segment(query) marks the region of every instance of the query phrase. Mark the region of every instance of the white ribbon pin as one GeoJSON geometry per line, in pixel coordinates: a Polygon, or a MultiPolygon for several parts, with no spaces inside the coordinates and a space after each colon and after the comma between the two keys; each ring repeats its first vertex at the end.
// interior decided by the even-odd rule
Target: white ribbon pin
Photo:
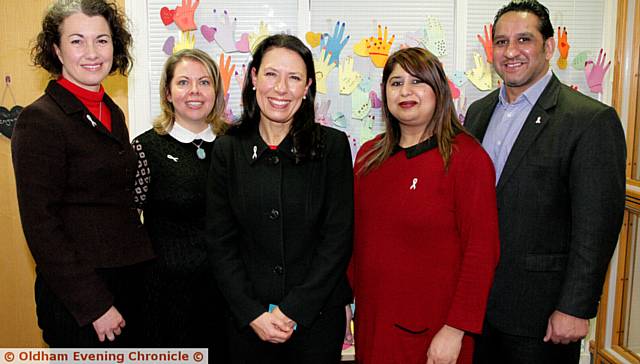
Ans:
{"type": "Polygon", "coordinates": [[[410,190],[416,190],[418,179],[419,178],[413,178],[412,183],[411,187],[410,185],[410,190]]]}
{"type": "Polygon", "coordinates": [[[176,157],[173,156],[169,154],[168,153],[167,158],[173,160],[174,162],[178,162],[178,159],[180,158],[176,157]]]}
{"type": "Polygon", "coordinates": [[[540,124],[541,122],[541,118],[539,115],[535,121],[535,124],[540,124]]]}
{"type": "Polygon", "coordinates": [[[90,122],[92,126],[93,127],[95,128],[97,124],[92,120],[91,116],[87,114],[86,116],[87,118],[90,122]]]}
{"type": "Polygon", "coordinates": [[[257,146],[254,145],[253,148],[253,152],[252,159],[255,159],[253,160],[257,159],[257,146]]]}

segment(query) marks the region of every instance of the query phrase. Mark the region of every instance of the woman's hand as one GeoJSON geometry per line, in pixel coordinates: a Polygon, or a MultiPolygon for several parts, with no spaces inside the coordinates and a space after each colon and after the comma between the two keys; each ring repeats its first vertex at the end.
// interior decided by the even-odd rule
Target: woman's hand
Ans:
{"type": "Polygon", "coordinates": [[[113,306],[111,306],[108,311],[99,318],[93,322],[93,326],[95,331],[98,336],[100,342],[104,341],[105,337],[110,341],[114,341],[116,335],[121,335],[121,328],[125,327],[126,323],[124,319],[117,309],[113,306]]]}
{"type": "Polygon", "coordinates": [[[293,325],[278,317],[272,313],[265,312],[249,324],[250,326],[259,337],[261,340],[273,343],[284,343],[290,338],[293,332],[293,325]]]}
{"type": "Polygon", "coordinates": [[[436,334],[432,340],[427,353],[427,364],[455,364],[460,353],[464,331],[445,325],[436,334]]]}

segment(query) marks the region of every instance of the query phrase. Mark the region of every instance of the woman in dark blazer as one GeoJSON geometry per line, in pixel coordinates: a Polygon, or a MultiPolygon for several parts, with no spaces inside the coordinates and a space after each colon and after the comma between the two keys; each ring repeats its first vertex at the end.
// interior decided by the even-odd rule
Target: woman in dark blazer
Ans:
{"type": "Polygon", "coordinates": [[[52,4],[45,16],[33,53],[35,64],[48,71],[54,79],[49,82],[44,95],[23,110],[18,119],[12,139],[12,151],[21,219],[26,240],[36,263],[37,276],[35,285],[38,321],[45,341],[52,347],[93,347],[105,345],[130,346],[136,345],[140,285],[136,282],[147,261],[153,257],[152,249],[133,202],[133,187],[136,168],[136,156],[130,145],[123,112],[104,91],[101,81],[116,70],[125,75],[130,65],[129,49],[131,37],[125,26],[124,14],[111,2],[100,0],[77,1],[58,1],[52,4]]]}
{"type": "Polygon", "coordinates": [[[351,155],[347,137],[341,132],[314,123],[315,72],[311,52],[299,39],[288,35],[275,35],[267,38],[258,46],[250,65],[242,96],[244,109],[240,124],[218,139],[214,146],[207,193],[208,243],[216,278],[232,312],[227,329],[229,337],[232,362],[245,363],[330,363],[339,361],[345,326],[344,306],[352,299],[346,275],[346,268],[351,254],[353,209],[351,155]]]}

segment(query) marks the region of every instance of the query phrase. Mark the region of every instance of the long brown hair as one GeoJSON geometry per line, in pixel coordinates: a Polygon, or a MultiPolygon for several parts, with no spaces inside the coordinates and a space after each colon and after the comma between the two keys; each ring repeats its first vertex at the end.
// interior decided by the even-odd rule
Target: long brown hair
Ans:
{"type": "Polygon", "coordinates": [[[401,133],[398,119],[390,112],[387,104],[386,85],[394,68],[397,64],[408,73],[426,83],[433,89],[436,100],[436,106],[431,121],[426,125],[421,138],[430,134],[437,139],[438,148],[446,170],[453,151],[453,140],[456,134],[464,130],[457,117],[446,75],[440,62],[433,54],[422,48],[405,48],[394,53],[388,58],[383,71],[382,83],[383,87],[382,94],[382,115],[385,122],[385,132],[380,139],[374,142],[372,147],[358,158],[357,162],[359,166],[355,172],[359,175],[363,175],[378,167],[389,158],[395,147],[399,142],[401,133]]]}

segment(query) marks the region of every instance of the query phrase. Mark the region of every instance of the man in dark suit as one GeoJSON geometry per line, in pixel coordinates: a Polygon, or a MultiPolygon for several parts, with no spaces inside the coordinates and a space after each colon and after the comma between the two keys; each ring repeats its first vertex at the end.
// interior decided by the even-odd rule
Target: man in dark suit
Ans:
{"type": "Polygon", "coordinates": [[[470,106],[465,119],[465,127],[480,140],[496,166],[501,248],[501,256],[488,302],[484,331],[477,344],[475,363],[578,363],[581,339],[588,333],[588,319],[595,316],[607,267],[615,247],[623,216],[625,193],[625,139],[619,118],[613,109],[562,84],[549,69],[549,62],[553,55],[555,42],[547,8],[533,0],[512,2],[501,9],[494,18],[493,65],[504,82],[502,87],[470,106]]]}

